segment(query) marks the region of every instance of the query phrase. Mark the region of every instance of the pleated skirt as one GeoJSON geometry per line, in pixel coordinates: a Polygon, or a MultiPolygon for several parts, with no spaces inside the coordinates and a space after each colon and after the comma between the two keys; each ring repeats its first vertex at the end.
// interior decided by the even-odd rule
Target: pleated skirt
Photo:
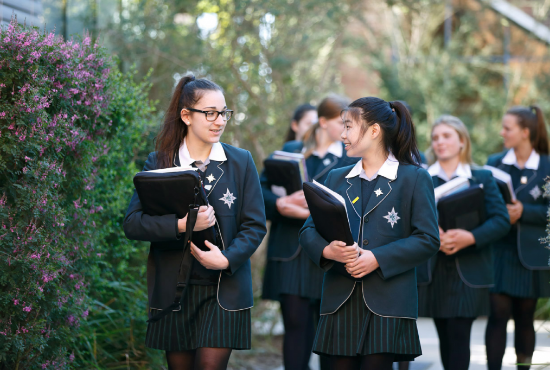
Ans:
{"type": "Polygon", "coordinates": [[[155,323],[149,323],[146,335],[146,347],[168,351],[181,351],[194,350],[201,347],[216,348],[251,349],[251,320],[250,309],[238,311],[227,311],[221,308],[217,301],[217,285],[189,285],[183,299],[180,311],[174,311],[155,323]]]}
{"type": "Polygon", "coordinates": [[[550,297],[550,270],[530,270],[524,267],[520,262],[517,245],[507,244],[496,244],[493,250],[495,273],[495,286],[491,289],[491,293],[505,294],[513,297],[537,299],[544,297],[550,297]]]}
{"type": "Polygon", "coordinates": [[[314,263],[302,249],[296,257],[289,261],[280,261],[268,260],[265,269],[263,285],[262,298],[272,300],[280,300],[280,295],[283,294],[295,295],[314,300],[320,300],[322,293],[322,287],[324,271],[314,263]]]}
{"type": "Polygon", "coordinates": [[[418,313],[420,317],[443,318],[474,318],[480,316],[485,316],[489,314],[489,288],[473,288],[466,285],[460,277],[456,265],[456,256],[448,256],[439,252],[431,283],[427,285],[418,286],[419,309],[418,313]]]}
{"type": "Polygon", "coordinates": [[[321,316],[318,327],[313,347],[313,353],[335,356],[361,356],[382,353],[391,353],[395,355],[394,361],[411,361],[422,354],[420,342],[415,319],[384,317],[375,314],[369,310],[363,299],[362,284],[357,283],[351,296],[335,313],[321,316]]]}

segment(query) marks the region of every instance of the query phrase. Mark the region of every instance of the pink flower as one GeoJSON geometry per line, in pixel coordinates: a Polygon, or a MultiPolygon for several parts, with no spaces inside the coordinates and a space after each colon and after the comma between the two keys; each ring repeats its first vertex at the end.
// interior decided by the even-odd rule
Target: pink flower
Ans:
{"type": "Polygon", "coordinates": [[[19,301],[18,299],[14,299],[14,301],[13,299],[14,305],[18,305],[19,301]]]}
{"type": "Polygon", "coordinates": [[[28,312],[32,311],[31,310],[31,308],[29,305],[28,307],[24,307],[23,310],[23,311],[28,312]]]}

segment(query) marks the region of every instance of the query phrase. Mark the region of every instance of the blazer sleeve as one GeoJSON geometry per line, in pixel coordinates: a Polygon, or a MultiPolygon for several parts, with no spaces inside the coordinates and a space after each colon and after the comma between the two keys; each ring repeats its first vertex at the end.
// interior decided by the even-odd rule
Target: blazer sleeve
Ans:
{"type": "MultiPolygon", "coordinates": [[[[135,189],[123,222],[123,227],[126,237],[131,240],[136,240],[154,242],[162,242],[178,240],[180,237],[178,231],[178,220],[176,214],[171,214],[160,216],[151,216],[144,213],[136,190],[135,189]]],[[[145,171],[156,169],[156,157],[155,153],[150,153],[143,169],[145,171]]]]}
{"type": "Polygon", "coordinates": [[[419,169],[413,190],[411,204],[411,235],[407,237],[372,250],[372,252],[377,260],[380,267],[381,277],[387,279],[412,269],[425,262],[435,254],[439,249],[440,244],[433,185],[433,181],[426,170],[419,169]]]}
{"type": "Polygon", "coordinates": [[[510,224],[508,212],[500,191],[493,176],[488,173],[488,177],[483,181],[485,206],[487,218],[485,222],[471,231],[475,239],[475,247],[481,247],[489,246],[494,242],[505,236],[510,230],[510,224]]]}
{"type": "Polygon", "coordinates": [[[229,262],[229,268],[223,272],[231,275],[237,271],[252,255],[260,245],[267,231],[266,224],[266,220],[264,204],[262,200],[262,193],[258,173],[250,153],[248,151],[248,156],[247,167],[245,173],[244,186],[242,192],[243,196],[243,200],[239,225],[239,231],[228,247],[223,250],[222,252],[229,262]]]}
{"type": "MultiPolygon", "coordinates": [[[[311,216],[309,216],[300,231],[299,243],[313,261],[317,265],[324,270],[327,271],[334,265],[334,261],[326,259],[322,255],[324,248],[331,243],[321,236],[316,230],[315,225],[311,216]]],[[[324,185],[330,188],[330,184],[332,172],[329,172],[324,185]]]]}

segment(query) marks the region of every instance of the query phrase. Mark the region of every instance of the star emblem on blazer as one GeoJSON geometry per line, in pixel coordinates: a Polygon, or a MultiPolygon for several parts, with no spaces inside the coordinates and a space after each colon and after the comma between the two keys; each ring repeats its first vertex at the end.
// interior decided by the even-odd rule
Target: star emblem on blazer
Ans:
{"type": "Polygon", "coordinates": [[[536,186],[529,191],[530,195],[536,200],[543,194],[538,186],[536,186]]]}
{"type": "Polygon", "coordinates": [[[392,207],[392,211],[388,213],[388,215],[382,217],[386,218],[393,228],[394,224],[396,224],[400,217],[399,217],[397,212],[395,212],[394,207],[392,207]]]}
{"type": "Polygon", "coordinates": [[[377,197],[383,194],[383,193],[379,187],[374,193],[375,193],[377,197]]]}
{"type": "Polygon", "coordinates": [[[214,178],[213,174],[211,174],[207,177],[206,178],[209,182],[210,183],[215,180],[215,176],[214,178]]]}
{"type": "Polygon", "coordinates": [[[227,189],[227,191],[223,196],[223,197],[218,200],[222,200],[224,203],[224,204],[228,205],[229,208],[231,208],[231,206],[237,198],[227,189]]]}

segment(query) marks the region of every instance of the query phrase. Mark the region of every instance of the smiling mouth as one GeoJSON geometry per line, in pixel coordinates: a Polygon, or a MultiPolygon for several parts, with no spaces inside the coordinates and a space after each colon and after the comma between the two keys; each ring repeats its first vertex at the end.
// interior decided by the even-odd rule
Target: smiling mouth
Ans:
{"type": "Polygon", "coordinates": [[[215,133],[218,133],[222,131],[222,129],[216,129],[218,130],[212,129],[213,130],[209,130],[215,133]]]}

